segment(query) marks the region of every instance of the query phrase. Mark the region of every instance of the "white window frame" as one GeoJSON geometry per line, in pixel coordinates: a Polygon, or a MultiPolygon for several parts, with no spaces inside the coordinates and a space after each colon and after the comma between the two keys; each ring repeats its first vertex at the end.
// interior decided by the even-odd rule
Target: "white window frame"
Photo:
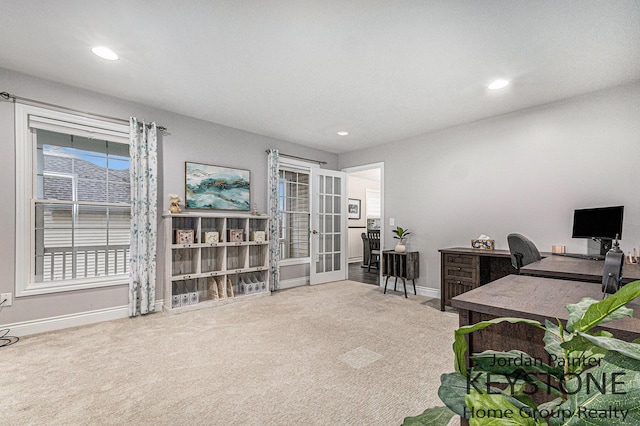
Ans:
{"type": "Polygon", "coordinates": [[[37,181],[33,178],[36,164],[37,146],[31,128],[35,126],[42,129],[68,133],[90,138],[98,137],[120,143],[129,144],[129,125],[121,124],[43,108],[31,105],[15,103],[16,189],[16,268],[15,272],[16,284],[16,297],[36,295],[127,284],[128,276],[124,274],[102,277],[46,282],[34,282],[35,260],[35,198],[37,181]]]}
{"type": "MultiPolygon", "coordinates": [[[[309,174],[309,208],[311,209],[311,206],[313,189],[311,177],[311,172],[312,168],[319,168],[319,164],[288,158],[280,157],[278,174],[282,170],[296,171],[309,174]]],[[[282,259],[279,262],[280,266],[288,266],[306,264],[310,264],[311,258],[310,257],[282,259]]],[[[311,218],[310,216],[308,233],[311,233],[311,218]]],[[[311,252],[311,247],[309,247],[309,248],[311,252]]]]}

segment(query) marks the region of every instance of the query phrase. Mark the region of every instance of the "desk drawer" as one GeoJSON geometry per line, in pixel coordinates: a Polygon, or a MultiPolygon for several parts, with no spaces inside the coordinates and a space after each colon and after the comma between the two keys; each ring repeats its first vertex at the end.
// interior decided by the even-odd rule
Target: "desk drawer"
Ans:
{"type": "Polygon", "coordinates": [[[460,280],[451,280],[447,279],[445,282],[445,296],[446,304],[450,305],[451,298],[469,291],[477,286],[472,283],[460,280]]]}
{"type": "Polygon", "coordinates": [[[476,268],[478,264],[478,256],[462,254],[453,254],[447,253],[444,257],[444,264],[447,265],[462,267],[471,268],[476,268]]]}
{"type": "Polygon", "coordinates": [[[460,254],[445,254],[444,260],[443,271],[445,280],[464,281],[473,284],[477,283],[479,279],[478,272],[478,257],[476,256],[460,254]]]}

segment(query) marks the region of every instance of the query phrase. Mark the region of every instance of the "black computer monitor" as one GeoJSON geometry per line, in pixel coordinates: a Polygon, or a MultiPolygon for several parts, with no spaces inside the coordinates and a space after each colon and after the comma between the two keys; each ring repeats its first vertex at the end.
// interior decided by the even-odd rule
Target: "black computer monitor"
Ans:
{"type": "Polygon", "coordinates": [[[608,250],[611,249],[612,241],[617,238],[622,240],[622,231],[624,206],[615,206],[611,207],[589,208],[575,210],[573,223],[572,238],[587,238],[599,241],[601,245],[600,250],[600,255],[605,255],[608,250]]]}

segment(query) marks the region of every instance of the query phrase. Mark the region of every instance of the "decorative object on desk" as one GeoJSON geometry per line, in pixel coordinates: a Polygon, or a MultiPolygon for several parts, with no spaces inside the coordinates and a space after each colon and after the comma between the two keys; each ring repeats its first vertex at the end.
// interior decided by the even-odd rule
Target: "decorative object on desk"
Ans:
{"type": "Polygon", "coordinates": [[[186,191],[186,208],[198,209],[235,210],[250,211],[250,171],[246,170],[186,162],[185,167],[186,191]]]}
{"type": "Polygon", "coordinates": [[[356,220],[361,218],[361,200],[357,199],[353,199],[349,198],[348,201],[348,218],[356,220]]]}
{"type": "Polygon", "coordinates": [[[562,254],[566,253],[566,246],[562,245],[552,245],[552,253],[557,254],[562,254]]]}
{"type": "Polygon", "coordinates": [[[547,321],[544,325],[537,321],[521,318],[496,318],[461,327],[455,331],[453,347],[455,372],[442,375],[438,394],[447,407],[428,408],[420,416],[404,418],[403,426],[431,425],[445,426],[455,414],[471,420],[471,425],[488,425],[503,424],[496,416],[502,413],[509,413],[509,424],[528,425],[546,425],[548,420],[551,425],[583,424],[579,413],[585,412],[606,413],[610,418],[601,417],[599,424],[621,424],[618,416],[626,415],[624,424],[640,424],[640,411],[634,398],[629,397],[638,390],[634,388],[640,376],[640,344],[622,341],[592,328],[603,323],[633,315],[632,310],[624,306],[640,295],[640,281],[635,281],[622,287],[618,292],[599,302],[591,298],[583,298],[579,303],[568,305],[569,319],[564,326],[547,321]],[[465,354],[469,348],[465,335],[504,322],[525,324],[544,330],[545,349],[554,365],[547,365],[540,359],[521,351],[512,350],[504,352],[488,351],[468,356],[475,363],[471,371],[467,369],[465,354]],[[537,392],[546,392],[553,401],[538,405],[531,397],[537,392]],[[614,384],[609,381],[601,386],[587,386],[590,381],[605,381],[605,377],[615,381],[615,392],[611,388],[614,384]],[[509,384],[504,391],[490,385],[499,383],[509,384]],[[603,404],[610,409],[614,406],[615,412],[602,410],[603,404]],[[615,376],[624,377],[624,381],[616,381],[615,376]],[[482,412],[484,416],[473,416],[474,412],[482,412]]]}
{"type": "Polygon", "coordinates": [[[203,233],[203,241],[210,244],[213,243],[218,243],[219,241],[219,232],[215,231],[207,231],[203,233]]]}
{"type": "Polygon", "coordinates": [[[169,199],[170,203],[169,210],[170,213],[180,213],[181,209],[179,205],[182,201],[180,197],[178,195],[174,194],[168,194],[169,199]]]}
{"type": "Polygon", "coordinates": [[[475,249],[493,250],[494,248],[494,240],[490,237],[486,235],[482,234],[476,239],[472,239],[471,242],[471,247],[475,249]]]}
{"type": "Polygon", "coordinates": [[[231,242],[243,242],[243,229],[232,229],[228,230],[228,241],[231,242]]]}
{"type": "Polygon", "coordinates": [[[396,252],[402,253],[406,251],[406,247],[403,241],[409,237],[407,236],[411,234],[408,230],[403,228],[397,225],[396,229],[392,230],[392,232],[396,235],[392,238],[397,239],[400,241],[396,244],[395,249],[396,252]]]}
{"type": "Polygon", "coordinates": [[[261,215],[260,214],[258,210],[257,205],[256,203],[253,203],[253,205],[252,214],[255,216],[261,215]]]}
{"type": "Polygon", "coordinates": [[[175,243],[178,244],[193,244],[194,242],[194,233],[195,233],[193,229],[189,229],[191,230],[176,230],[175,233],[175,243]]]}

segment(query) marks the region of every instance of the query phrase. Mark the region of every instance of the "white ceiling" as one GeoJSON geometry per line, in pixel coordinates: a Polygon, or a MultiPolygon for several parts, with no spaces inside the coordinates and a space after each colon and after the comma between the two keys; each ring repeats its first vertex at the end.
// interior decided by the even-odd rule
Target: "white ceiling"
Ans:
{"type": "Polygon", "coordinates": [[[0,67],[91,90],[264,135],[339,153],[394,141],[640,79],[640,1],[448,0],[381,1],[377,0],[213,0],[207,1],[123,0],[0,0],[0,67]],[[121,60],[111,63],[92,55],[90,48],[106,44],[119,54],[121,60]],[[510,87],[490,94],[485,85],[497,76],[513,80],[510,87]],[[351,132],[347,137],[337,136],[339,129],[351,132]]]}

